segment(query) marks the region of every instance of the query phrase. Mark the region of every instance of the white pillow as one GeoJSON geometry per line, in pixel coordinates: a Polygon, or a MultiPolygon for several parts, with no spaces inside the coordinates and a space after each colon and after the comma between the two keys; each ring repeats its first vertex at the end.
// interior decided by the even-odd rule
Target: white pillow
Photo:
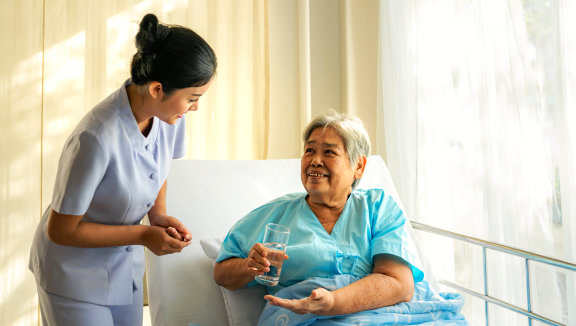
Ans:
{"type": "MultiPolygon", "coordinates": [[[[267,293],[266,288],[261,285],[246,287],[236,290],[229,290],[220,286],[223,296],[230,326],[251,326],[256,325],[263,309],[267,301],[263,298],[267,293]]],[[[222,239],[216,238],[211,239],[201,239],[200,244],[205,254],[210,258],[214,260],[217,258],[222,241],[222,239]]]]}
{"type": "Polygon", "coordinates": [[[219,238],[213,238],[211,239],[202,239],[200,240],[200,244],[203,250],[206,255],[207,256],[213,260],[217,258],[223,239],[219,238]]]}

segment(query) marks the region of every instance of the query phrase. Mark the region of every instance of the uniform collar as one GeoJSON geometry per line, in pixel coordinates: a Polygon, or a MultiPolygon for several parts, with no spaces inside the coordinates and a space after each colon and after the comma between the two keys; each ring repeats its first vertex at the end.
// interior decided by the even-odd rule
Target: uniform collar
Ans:
{"type": "Polygon", "coordinates": [[[121,123],[132,146],[135,150],[142,151],[151,150],[156,142],[160,120],[156,117],[153,117],[153,125],[147,137],[144,136],[140,131],[133,113],[131,109],[127,93],[126,87],[133,83],[129,78],[118,91],[117,96],[117,100],[121,123]]]}

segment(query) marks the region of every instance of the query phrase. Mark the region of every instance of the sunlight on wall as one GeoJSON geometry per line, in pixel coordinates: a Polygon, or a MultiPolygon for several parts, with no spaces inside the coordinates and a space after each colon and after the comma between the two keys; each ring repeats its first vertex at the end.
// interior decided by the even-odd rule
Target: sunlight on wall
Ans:
{"type": "Polygon", "coordinates": [[[3,61],[10,69],[3,69],[0,78],[2,89],[0,100],[0,147],[2,151],[0,163],[0,224],[0,325],[33,325],[37,323],[37,306],[35,282],[33,276],[28,270],[28,254],[34,230],[40,215],[40,136],[42,57],[33,41],[23,42],[18,38],[34,31],[38,26],[31,23],[28,30],[14,38],[8,35],[0,47],[4,54],[3,61]]]}
{"type": "Polygon", "coordinates": [[[187,11],[185,10],[189,5],[189,1],[185,0],[174,0],[172,1],[164,1],[162,2],[160,12],[167,13],[181,11],[187,11]]]}
{"type": "Polygon", "coordinates": [[[44,93],[44,122],[42,155],[43,159],[42,171],[43,175],[43,196],[42,206],[44,210],[50,203],[58,163],[58,159],[67,137],[72,130],[88,109],[86,105],[86,93],[91,84],[86,79],[86,31],[82,30],[55,44],[50,46],[45,50],[44,93]]]}
{"type": "Polygon", "coordinates": [[[50,64],[46,66],[44,85],[44,92],[48,94],[67,95],[71,93],[74,94],[81,90],[82,84],[74,83],[84,78],[85,56],[86,32],[82,31],[65,40],[45,50],[45,60],[50,64]],[[63,86],[71,87],[71,89],[63,89],[63,86]],[[66,61],[61,59],[66,57],[66,61]]]}
{"type": "Polygon", "coordinates": [[[44,135],[43,152],[49,154],[44,156],[53,162],[63,146],[63,140],[84,113],[81,106],[82,101],[81,96],[84,78],[86,33],[82,31],[64,41],[53,46],[46,50],[45,59],[47,63],[45,70],[44,89],[46,112],[44,119],[44,135]]]}
{"type": "Polygon", "coordinates": [[[141,12],[149,12],[153,11],[153,5],[151,1],[142,1],[129,8],[106,19],[106,66],[105,64],[107,82],[119,88],[121,82],[128,78],[130,63],[135,51],[134,38],[139,28],[139,21],[134,18],[139,17],[141,12]]]}

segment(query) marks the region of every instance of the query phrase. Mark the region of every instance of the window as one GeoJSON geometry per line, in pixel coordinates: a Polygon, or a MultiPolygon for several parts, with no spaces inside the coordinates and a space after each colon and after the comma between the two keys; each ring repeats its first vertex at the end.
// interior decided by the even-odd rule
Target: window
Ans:
{"type": "MultiPolygon", "coordinates": [[[[572,238],[576,231],[574,206],[565,198],[574,198],[576,159],[575,143],[576,115],[575,91],[576,37],[573,24],[575,1],[533,0],[483,1],[441,1],[427,0],[404,2],[382,0],[381,5],[381,90],[383,110],[383,123],[388,151],[388,164],[410,217],[422,223],[564,260],[575,262],[576,244],[572,238]]],[[[534,264],[531,268],[534,280],[532,307],[535,312],[564,323],[576,323],[576,303],[573,299],[575,276],[534,264]]],[[[460,283],[478,288],[482,279],[477,277],[481,267],[481,258],[465,245],[450,242],[441,245],[436,241],[424,247],[435,249],[426,253],[437,268],[440,277],[455,279],[460,283]]],[[[524,268],[512,259],[493,255],[488,257],[494,267],[489,272],[489,293],[500,298],[526,305],[525,284],[515,281],[521,278],[524,268]]],[[[498,318],[495,324],[528,325],[525,318],[494,308],[490,318],[498,318]]],[[[483,311],[472,304],[467,306],[469,316],[483,311]]]]}

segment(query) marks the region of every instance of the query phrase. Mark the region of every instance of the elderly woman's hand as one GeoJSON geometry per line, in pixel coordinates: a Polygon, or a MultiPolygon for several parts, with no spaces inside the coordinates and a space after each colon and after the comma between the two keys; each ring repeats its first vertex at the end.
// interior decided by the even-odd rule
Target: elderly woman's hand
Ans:
{"type": "Polygon", "coordinates": [[[292,311],[299,314],[305,314],[312,313],[318,315],[330,315],[335,302],[334,294],[330,291],[323,288],[317,288],[311,292],[310,296],[302,299],[285,299],[270,295],[263,296],[272,305],[281,307],[292,311]]]}
{"type": "MultiPolygon", "coordinates": [[[[270,262],[267,258],[268,253],[266,247],[260,243],[256,243],[249,252],[247,258],[230,258],[222,261],[215,264],[214,269],[214,278],[217,284],[230,290],[234,290],[240,288],[253,281],[255,276],[264,274],[266,272],[270,271],[270,262]]],[[[284,259],[288,259],[287,254],[284,259]]]]}
{"type": "MultiPolygon", "coordinates": [[[[265,273],[270,271],[270,262],[267,258],[268,252],[267,248],[261,243],[256,243],[251,249],[248,256],[246,259],[248,269],[248,273],[253,276],[261,275],[265,273]]],[[[286,254],[284,259],[289,259],[286,254]]]]}
{"type": "Polygon", "coordinates": [[[269,271],[270,262],[266,257],[266,249],[262,243],[256,243],[251,249],[247,258],[246,261],[248,269],[248,273],[252,275],[252,276],[261,275],[264,273],[269,271]]]}

